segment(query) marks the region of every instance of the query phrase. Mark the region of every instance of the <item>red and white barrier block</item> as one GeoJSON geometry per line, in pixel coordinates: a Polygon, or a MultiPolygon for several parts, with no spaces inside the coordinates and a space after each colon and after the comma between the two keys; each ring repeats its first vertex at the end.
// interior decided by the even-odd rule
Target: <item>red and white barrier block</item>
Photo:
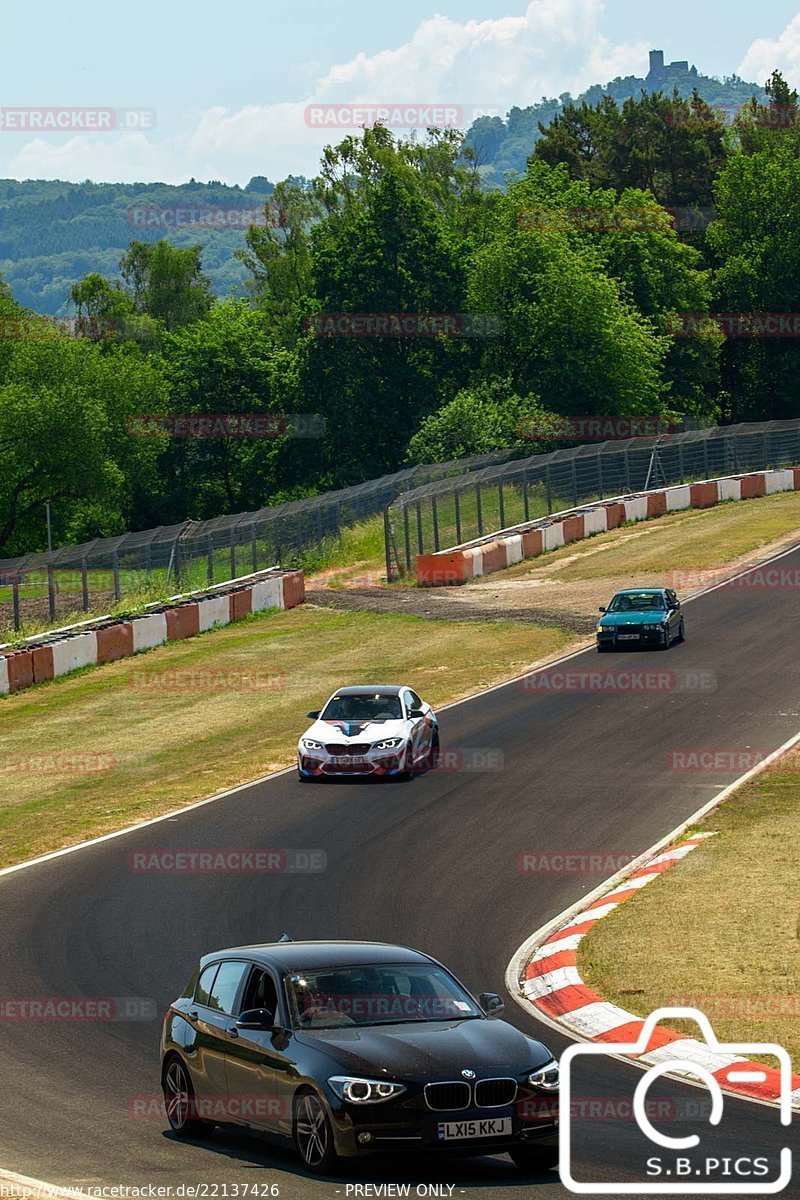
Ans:
{"type": "Polygon", "coordinates": [[[272,609],[290,609],[305,601],[304,572],[273,570],[226,583],[211,592],[185,598],[175,597],[175,604],[129,619],[105,618],[74,628],[32,638],[24,649],[0,651],[0,694],[13,693],[32,685],[59,677],[88,666],[102,665],[156,647],[169,641],[180,640],[241,619],[250,613],[272,609]]]}
{"type": "MultiPolygon", "coordinates": [[[[645,1024],[644,1019],[608,1002],[583,983],[578,966],[578,947],[585,936],[602,920],[646,886],[676,865],[712,834],[698,834],[653,857],[620,884],[573,916],[529,952],[518,983],[530,1007],[579,1039],[607,1044],[612,1054],[616,1044],[629,1045],[638,1041],[645,1024]]],[[[649,1065],[682,1060],[701,1066],[710,1071],[724,1090],[752,1098],[777,1102],[781,1096],[779,1071],[734,1055],[711,1052],[707,1044],[657,1025],[638,1060],[649,1065]]],[[[793,1107],[800,1108],[800,1076],[793,1076],[791,1082],[793,1107]]]]}
{"type": "Polygon", "coordinates": [[[588,505],[498,533],[490,539],[478,540],[432,554],[416,556],[417,582],[424,587],[460,584],[559,548],[574,541],[616,528],[626,522],[646,520],[669,512],[695,508],[707,508],[728,500],[750,499],[781,491],[800,490],[800,467],[710,480],[660,489],[588,505]]]}

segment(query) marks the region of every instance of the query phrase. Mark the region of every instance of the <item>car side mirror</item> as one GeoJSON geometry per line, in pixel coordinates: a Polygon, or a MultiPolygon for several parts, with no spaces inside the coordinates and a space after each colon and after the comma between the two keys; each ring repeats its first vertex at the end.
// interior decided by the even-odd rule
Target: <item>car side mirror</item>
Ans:
{"type": "Polygon", "coordinates": [[[242,1029],[261,1031],[272,1031],[275,1027],[275,1014],[271,1011],[267,1009],[255,1009],[243,1011],[235,1022],[237,1028],[242,1029]]]}
{"type": "Polygon", "coordinates": [[[426,715],[422,709],[417,708],[415,709],[409,709],[409,718],[414,719],[422,718],[426,715]]]}
{"type": "Polygon", "coordinates": [[[504,1003],[501,997],[494,993],[482,993],[479,997],[479,1001],[484,1011],[488,1017],[495,1017],[504,1011],[504,1003]]]}
{"type": "Polygon", "coordinates": [[[599,609],[600,612],[603,613],[607,611],[606,606],[600,606],[599,609]]]}
{"type": "Polygon", "coordinates": [[[315,711],[311,711],[306,714],[309,719],[315,720],[319,718],[320,714],[320,709],[315,711]]]}

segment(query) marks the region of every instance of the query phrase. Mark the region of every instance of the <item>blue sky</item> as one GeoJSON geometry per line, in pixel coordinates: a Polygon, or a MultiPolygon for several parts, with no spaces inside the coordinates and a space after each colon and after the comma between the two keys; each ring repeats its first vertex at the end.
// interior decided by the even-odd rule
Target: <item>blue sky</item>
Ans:
{"type": "Polygon", "coordinates": [[[476,111],[499,111],[567,90],[574,92],[618,74],[645,73],[647,49],[661,47],[669,58],[688,58],[709,74],[741,72],[760,81],[776,65],[800,86],[800,3],[796,0],[772,0],[769,6],[675,0],[660,5],[633,0],[408,0],[398,5],[382,0],[243,0],[170,4],[146,0],[130,4],[93,0],[72,6],[45,0],[36,5],[0,6],[4,107],[105,106],[156,110],[156,127],[144,133],[1,133],[0,176],[111,180],[213,178],[243,183],[256,173],[272,177],[313,171],[322,144],[340,135],[308,127],[306,105],[372,102],[457,105],[465,122],[476,111]]]}

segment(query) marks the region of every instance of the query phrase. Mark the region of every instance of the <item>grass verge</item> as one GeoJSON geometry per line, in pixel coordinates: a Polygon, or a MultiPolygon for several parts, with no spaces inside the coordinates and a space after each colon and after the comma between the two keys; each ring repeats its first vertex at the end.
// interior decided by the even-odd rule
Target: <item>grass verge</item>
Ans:
{"type": "Polygon", "coordinates": [[[0,867],[153,816],[292,763],[298,735],[308,723],[304,715],[345,681],[407,681],[436,706],[519,674],[533,662],[557,654],[571,642],[571,635],[559,629],[530,626],[429,621],[412,616],[340,612],[306,606],[289,611],[261,614],[217,631],[32,688],[1,700],[0,707],[3,734],[0,755],[0,867]]]}
{"type": "Polygon", "coordinates": [[[800,526],[800,492],[787,492],[747,501],[725,503],[708,510],[684,510],[594,536],[496,574],[486,584],[504,579],[519,579],[545,573],[561,582],[639,575],[673,575],[677,572],[712,572],[755,552],[782,537],[796,532],[800,526]]]}
{"type": "MultiPolygon", "coordinates": [[[[580,942],[579,963],[584,981],[606,999],[644,1017],[659,1006],[685,1004],[705,1012],[721,1041],[774,1041],[788,1049],[796,1071],[800,1069],[800,1001],[798,994],[798,958],[800,951],[800,876],[797,869],[797,847],[800,842],[800,752],[796,749],[729,798],[697,828],[717,831],[675,868],[606,917],[580,942]]],[[[695,1037],[697,1028],[686,1026],[695,1037]]]]}

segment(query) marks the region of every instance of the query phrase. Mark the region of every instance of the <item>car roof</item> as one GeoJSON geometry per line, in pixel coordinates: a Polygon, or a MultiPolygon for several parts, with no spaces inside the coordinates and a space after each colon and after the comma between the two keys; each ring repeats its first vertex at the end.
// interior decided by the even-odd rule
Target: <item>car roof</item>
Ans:
{"type": "Polygon", "coordinates": [[[359,695],[367,694],[376,695],[386,695],[397,696],[404,689],[406,685],[367,685],[349,686],[337,689],[332,695],[336,696],[359,695]]]}
{"type": "Polygon", "coordinates": [[[423,953],[409,948],[385,943],[341,940],[306,941],[302,940],[234,947],[207,954],[201,961],[201,967],[221,958],[243,956],[281,971],[396,963],[431,963],[431,958],[423,953]]]}
{"type": "Polygon", "coordinates": [[[663,592],[668,589],[658,586],[648,586],[645,587],[621,589],[614,594],[616,595],[657,593],[663,592]]]}

